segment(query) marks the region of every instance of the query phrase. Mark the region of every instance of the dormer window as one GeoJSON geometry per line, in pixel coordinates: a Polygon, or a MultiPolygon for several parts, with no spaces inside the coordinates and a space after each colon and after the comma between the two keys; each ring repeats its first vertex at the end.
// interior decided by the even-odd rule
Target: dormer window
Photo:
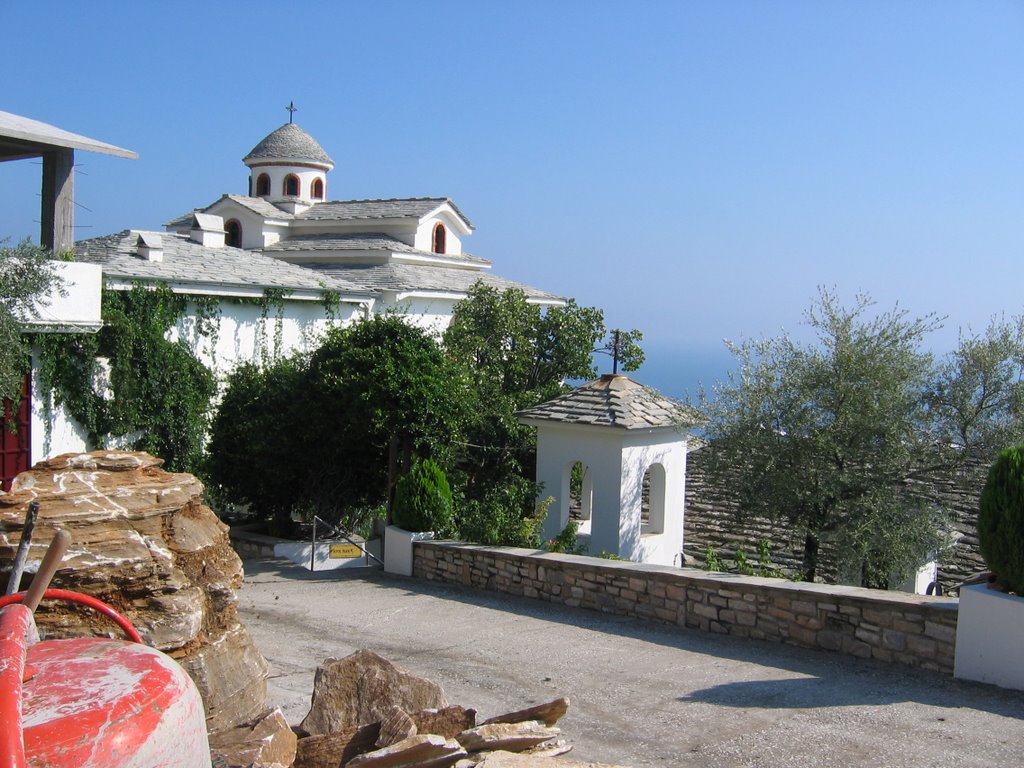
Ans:
{"type": "Polygon", "coordinates": [[[225,242],[227,246],[238,248],[242,248],[242,228],[240,222],[234,218],[225,223],[225,242]]]}
{"type": "Polygon", "coordinates": [[[286,196],[291,196],[295,197],[299,196],[300,180],[295,174],[288,174],[283,181],[283,194],[286,196]]]}
{"type": "Polygon", "coordinates": [[[265,173],[261,173],[257,178],[256,187],[256,196],[268,196],[270,193],[270,188],[271,184],[269,175],[265,173]]]}
{"type": "Polygon", "coordinates": [[[313,199],[322,200],[324,197],[324,184],[322,179],[316,178],[313,182],[311,188],[311,196],[313,199]]]}
{"type": "Polygon", "coordinates": [[[446,229],[442,223],[437,223],[433,229],[432,244],[432,251],[438,254],[442,254],[446,253],[446,229]]]}

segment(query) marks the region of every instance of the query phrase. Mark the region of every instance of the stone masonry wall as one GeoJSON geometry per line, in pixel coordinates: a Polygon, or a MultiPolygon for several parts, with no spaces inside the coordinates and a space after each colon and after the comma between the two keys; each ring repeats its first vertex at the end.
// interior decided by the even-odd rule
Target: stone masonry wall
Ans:
{"type": "Polygon", "coordinates": [[[510,548],[485,547],[457,542],[427,542],[414,544],[414,576],[428,580],[460,584],[609,613],[735,636],[818,649],[952,674],[959,600],[856,588],[733,575],[510,548]]]}

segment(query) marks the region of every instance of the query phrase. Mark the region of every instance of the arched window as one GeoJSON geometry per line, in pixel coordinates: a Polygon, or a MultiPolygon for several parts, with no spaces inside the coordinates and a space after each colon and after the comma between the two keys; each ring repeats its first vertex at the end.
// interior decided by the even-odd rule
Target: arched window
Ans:
{"type": "Polygon", "coordinates": [[[225,242],[227,246],[241,248],[242,246],[242,228],[240,222],[234,218],[225,223],[225,242]]]}
{"type": "Polygon", "coordinates": [[[643,481],[643,495],[641,503],[641,534],[660,534],[665,532],[666,506],[666,474],[664,466],[660,464],[652,464],[646,472],[643,481]]]}
{"type": "Polygon", "coordinates": [[[432,251],[435,253],[442,254],[446,253],[446,229],[442,223],[437,223],[433,229],[432,246],[432,251]]]}
{"type": "Polygon", "coordinates": [[[593,501],[593,478],[588,466],[577,460],[571,465],[569,480],[569,519],[577,521],[579,533],[590,533],[593,501]]]}
{"type": "Polygon", "coordinates": [[[266,196],[270,194],[270,179],[269,175],[265,173],[261,173],[257,178],[256,187],[256,196],[266,196]]]}
{"type": "Polygon", "coordinates": [[[324,195],[324,188],[323,179],[317,178],[312,182],[311,193],[311,197],[314,199],[323,199],[324,195]]]}
{"type": "Polygon", "coordinates": [[[300,182],[298,176],[290,174],[285,177],[283,184],[283,194],[287,196],[299,196],[300,182]]]}

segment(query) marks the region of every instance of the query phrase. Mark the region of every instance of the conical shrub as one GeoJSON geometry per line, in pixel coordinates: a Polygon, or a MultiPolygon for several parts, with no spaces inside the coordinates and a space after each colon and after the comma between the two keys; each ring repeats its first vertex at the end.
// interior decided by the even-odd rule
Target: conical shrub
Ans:
{"type": "Polygon", "coordinates": [[[1001,451],[990,469],[987,481],[981,495],[978,522],[979,545],[983,557],[1000,582],[1004,583],[1010,591],[1024,596],[1024,445],[1001,451]]]}
{"type": "Polygon", "coordinates": [[[393,524],[410,531],[433,531],[441,535],[448,535],[453,529],[453,506],[451,490],[444,472],[435,462],[429,459],[423,459],[416,462],[408,473],[400,478],[396,486],[392,512],[393,524]]]}

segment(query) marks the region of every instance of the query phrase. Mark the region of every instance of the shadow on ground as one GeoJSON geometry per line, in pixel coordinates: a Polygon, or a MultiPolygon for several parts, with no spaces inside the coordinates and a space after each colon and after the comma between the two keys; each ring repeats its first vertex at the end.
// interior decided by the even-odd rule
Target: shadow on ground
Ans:
{"type": "Polygon", "coordinates": [[[691,692],[675,700],[682,703],[699,702],[742,709],[757,708],[810,709],[824,707],[879,705],[910,701],[937,707],[974,709],[1024,721],[1024,697],[1020,693],[986,685],[956,680],[942,674],[761,641],[733,638],[644,620],[617,616],[467,587],[420,580],[386,574],[378,567],[356,568],[311,572],[288,561],[264,558],[245,560],[246,579],[257,583],[262,575],[308,582],[361,581],[369,588],[401,589],[412,595],[427,595],[435,599],[503,611],[679,649],[703,655],[793,672],[797,677],[786,679],[738,681],[691,692]]]}

